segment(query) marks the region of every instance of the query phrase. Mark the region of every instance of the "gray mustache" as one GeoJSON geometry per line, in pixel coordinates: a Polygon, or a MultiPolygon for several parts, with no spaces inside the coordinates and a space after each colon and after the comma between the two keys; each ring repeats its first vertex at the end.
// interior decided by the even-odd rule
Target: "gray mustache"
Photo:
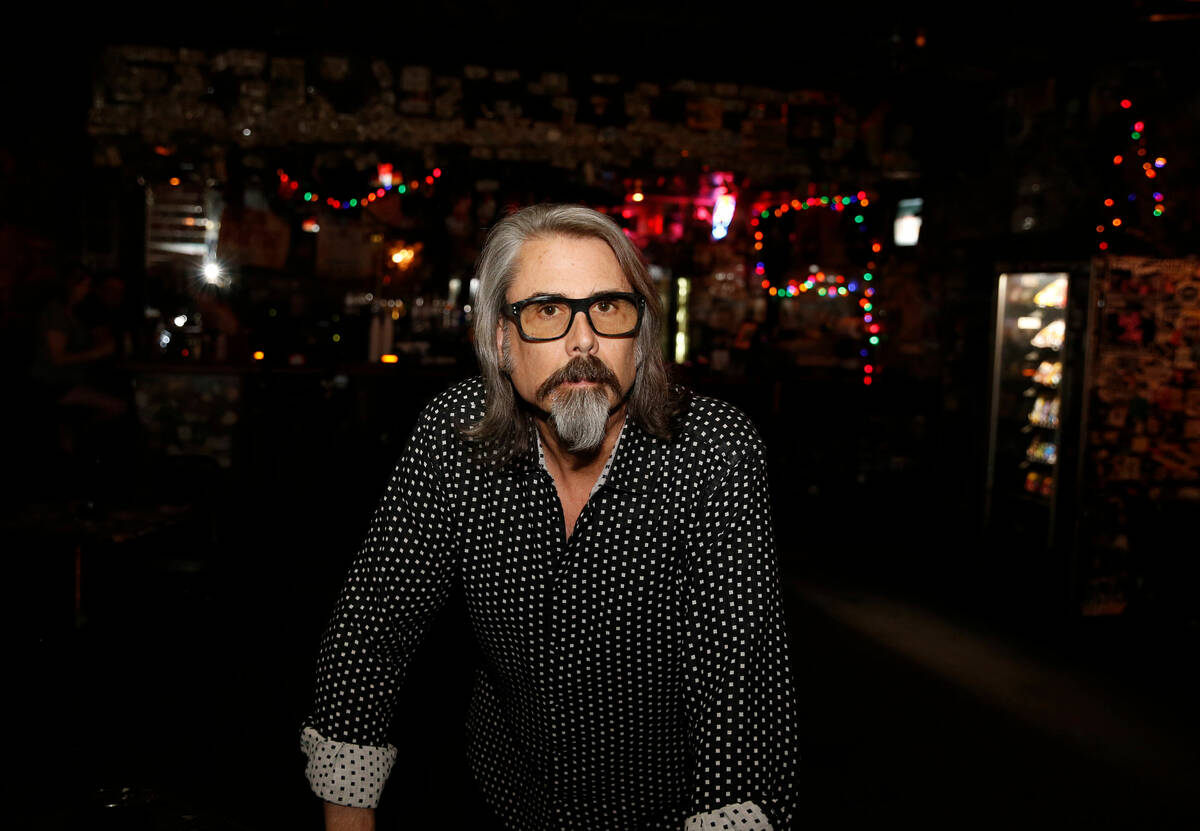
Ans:
{"type": "Polygon", "coordinates": [[[537,389],[538,399],[547,398],[560,384],[586,381],[603,384],[613,389],[619,398],[622,394],[619,382],[614,372],[595,356],[575,357],[554,373],[537,389]]]}

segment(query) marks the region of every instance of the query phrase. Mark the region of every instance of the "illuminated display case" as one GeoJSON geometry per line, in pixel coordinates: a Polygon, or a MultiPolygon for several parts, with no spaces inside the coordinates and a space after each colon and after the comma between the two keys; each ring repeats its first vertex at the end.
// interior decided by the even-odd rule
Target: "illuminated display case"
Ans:
{"type": "Polygon", "coordinates": [[[1086,269],[1010,269],[998,274],[994,298],[995,313],[992,340],[987,470],[984,521],[995,562],[1013,586],[1013,596],[1029,600],[1033,594],[1053,606],[1070,597],[1070,543],[1066,531],[1071,520],[1079,445],[1078,410],[1085,339],[1088,279],[1086,269]]]}

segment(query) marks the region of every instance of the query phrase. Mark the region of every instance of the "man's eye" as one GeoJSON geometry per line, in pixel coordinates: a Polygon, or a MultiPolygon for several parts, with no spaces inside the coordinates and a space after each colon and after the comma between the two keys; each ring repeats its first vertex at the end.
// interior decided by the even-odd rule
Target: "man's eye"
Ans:
{"type": "Polygon", "coordinates": [[[602,313],[608,313],[613,311],[614,306],[612,302],[608,300],[601,300],[593,305],[593,310],[602,313]]]}
{"type": "Polygon", "coordinates": [[[561,310],[560,306],[556,304],[546,304],[538,307],[537,312],[538,315],[544,317],[556,316],[561,310]]]}

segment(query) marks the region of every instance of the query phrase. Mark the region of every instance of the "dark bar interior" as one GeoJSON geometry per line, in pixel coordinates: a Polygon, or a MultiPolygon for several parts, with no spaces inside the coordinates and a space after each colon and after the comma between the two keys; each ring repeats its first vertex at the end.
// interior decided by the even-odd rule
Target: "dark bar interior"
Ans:
{"type": "MultiPolygon", "coordinates": [[[[740,407],[766,441],[774,528],[800,723],[797,830],[906,818],[962,828],[1001,822],[1179,828],[1200,818],[1196,660],[1200,624],[1200,288],[1200,72],[1200,2],[1151,0],[1069,8],[1023,2],[982,7],[774,4],[651,7],[622,1],[584,8],[448,2],[434,8],[189,6],[185,22],[39,14],[38,37],[11,30],[0,163],[0,333],[5,370],[6,499],[0,517],[17,762],[6,780],[14,827],[54,829],[319,829],[323,814],[306,781],[298,731],[311,703],[318,643],[379,498],[423,408],[441,391],[480,372],[473,347],[476,258],[495,221],[539,201],[581,204],[612,218],[643,253],[666,317],[660,345],[675,382],[740,407]]],[[[400,753],[379,807],[379,828],[471,827],[455,812],[469,786],[462,725],[479,652],[459,592],[439,612],[408,670],[392,727],[400,753]]]]}

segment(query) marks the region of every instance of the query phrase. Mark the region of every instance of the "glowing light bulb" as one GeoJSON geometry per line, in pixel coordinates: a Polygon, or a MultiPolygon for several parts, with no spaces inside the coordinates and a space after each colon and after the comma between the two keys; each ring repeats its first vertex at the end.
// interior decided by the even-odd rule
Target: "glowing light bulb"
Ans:
{"type": "Polygon", "coordinates": [[[1155,168],[1160,168],[1164,167],[1167,161],[1164,157],[1157,157],[1154,163],[1155,168]]]}
{"type": "Polygon", "coordinates": [[[1117,155],[1113,157],[1113,165],[1119,165],[1123,162],[1123,158],[1121,155],[1117,155]]]}
{"type": "Polygon", "coordinates": [[[1128,109],[1132,107],[1132,102],[1128,99],[1124,99],[1119,103],[1122,108],[1128,109]]]}

